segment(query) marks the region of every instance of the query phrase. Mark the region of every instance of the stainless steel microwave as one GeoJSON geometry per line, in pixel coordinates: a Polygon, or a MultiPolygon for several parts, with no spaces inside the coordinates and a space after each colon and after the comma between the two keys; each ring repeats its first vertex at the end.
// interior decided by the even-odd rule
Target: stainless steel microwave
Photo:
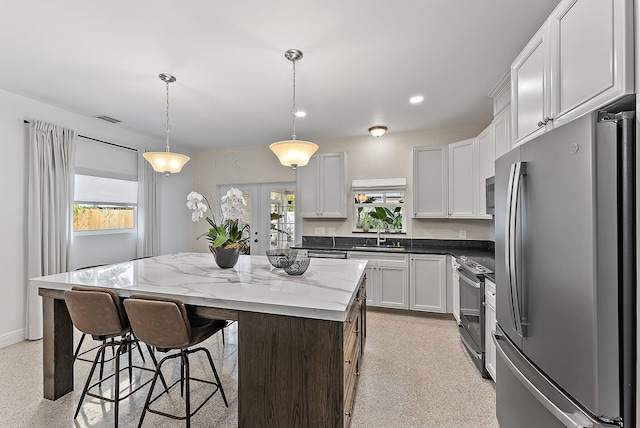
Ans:
{"type": "Polygon", "coordinates": [[[491,176],[485,180],[486,208],[486,213],[495,215],[495,176],[491,176]]]}

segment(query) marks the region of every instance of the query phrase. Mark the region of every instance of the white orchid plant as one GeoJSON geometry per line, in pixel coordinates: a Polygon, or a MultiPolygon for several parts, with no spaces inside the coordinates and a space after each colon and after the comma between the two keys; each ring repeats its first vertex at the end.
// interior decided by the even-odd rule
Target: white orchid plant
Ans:
{"type": "Polygon", "coordinates": [[[209,210],[211,213],[211,207],[206,197],[194,191],[187,196],[187,206],[192,212],[192,221],[196,222],[204,217],[211,227],[208,232],[202,233],[197,239],[204,236],[209,242],[211,247],[217,247],[234,248],[241,247],[246,249],[249,238],[249,224],[244,222],[246,202],[240,190],[236,188],[230,188],[222,198],[222,204],[217,204],[221,207],[222,221],[218,225],[211,217],[203,215],[209,210]]]}

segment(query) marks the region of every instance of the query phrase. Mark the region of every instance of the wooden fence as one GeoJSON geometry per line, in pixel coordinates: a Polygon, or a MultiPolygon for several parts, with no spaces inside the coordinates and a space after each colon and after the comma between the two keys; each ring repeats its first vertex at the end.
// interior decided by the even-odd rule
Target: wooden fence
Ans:
{"type": "Polygon", "coordinates": [[[81,207],[74,210],[74,231],[98,230],[111,229],[125,229],[134,227],[134,209],[129,207],[105,208],[83,208],[81,207]]]}

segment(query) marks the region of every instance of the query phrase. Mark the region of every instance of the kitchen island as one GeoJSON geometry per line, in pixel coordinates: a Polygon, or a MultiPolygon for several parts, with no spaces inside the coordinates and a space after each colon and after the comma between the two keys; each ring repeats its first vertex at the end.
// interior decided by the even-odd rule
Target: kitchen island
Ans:
{"type": "Polygon", "coordinates": [[[349,425],[366,334],[365,289],[365,261],[314,259],[305,274],[291,277],[281,269],[272,268],[265,256],[241,256],[235,268],[223,270],[217,267],[211,255],[202,253],[179,253],[31,279],[30,286],[38,288],[43,300],[44,327],[43,348],[44,397],[53,401],[73,390],[73,328],[62,293],[75,285],[109,287],[123,297],[139,293],[152,294],[180,299],[200,316],[238,321],[238,419],[240,427],[269,426],[317,426],[336,427],[349,425]]]}

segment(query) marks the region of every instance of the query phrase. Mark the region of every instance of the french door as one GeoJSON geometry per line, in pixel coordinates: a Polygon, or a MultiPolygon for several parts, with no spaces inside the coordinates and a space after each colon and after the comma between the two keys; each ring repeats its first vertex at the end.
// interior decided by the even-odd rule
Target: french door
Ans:
{"type": "Polygon", "coordinates": [[[295,214],[295,182],[281,182],[277,183],[245,184],[233,184],[219,185],[217,189],[219,199],[233,186],[242,191],[246,203],[245,220],[250,226],[250,251],[252,255],[264,255],[266,250],[278,248],[287,248],[295,242],[296,221],[295,214]]]}

